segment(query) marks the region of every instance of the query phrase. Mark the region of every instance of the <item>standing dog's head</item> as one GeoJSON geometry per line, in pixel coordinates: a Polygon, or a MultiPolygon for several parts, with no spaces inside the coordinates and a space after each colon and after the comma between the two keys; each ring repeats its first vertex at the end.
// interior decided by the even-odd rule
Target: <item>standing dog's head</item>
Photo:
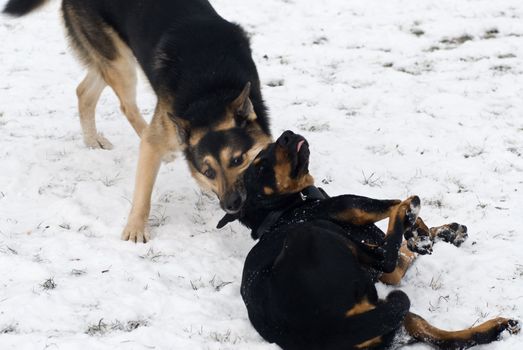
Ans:
{"type": "Polygon", "coordinates": [[[187,113],[190,117],[191,123],[178,118],[173,118],[177,127],[181,142],[186,146],[185,153],[193,176],[202,188],[213,191],[219,198],[222,209],[231,214],[239,211],[246,197],[246,192],[243,185],[243,174],[259,151],[271,141],[267,126],[259,122],[252,103],[249,97],[250,91],[250,83],[248,83],[240,94],[227,103],[223,102],[223,96],[210,96],[209,99],[188,108],[187,113]]]}
{"type": "Polygon", "coordinates": [[[277,141],[269,145],[262,151],[258,154],[246,172],[244,178],[244,185],[249,196],[260,198],[296,193],[301,191],[307,187],[313,185],[314,181],[313,177],[309,174],[309,158],[310,154],[308,142],[303,136],[296,134],[291,131],[285,131],[278,139],[277,141]]]}

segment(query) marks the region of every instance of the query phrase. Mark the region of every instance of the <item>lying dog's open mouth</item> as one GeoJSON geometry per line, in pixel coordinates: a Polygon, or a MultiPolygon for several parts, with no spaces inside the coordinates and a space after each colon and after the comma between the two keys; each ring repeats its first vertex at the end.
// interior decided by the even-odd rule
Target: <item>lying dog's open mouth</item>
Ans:
{"type": "Polygon", "coordinates": [[[309,145],[307,141],[303,136],[296,134],[291,131],[286,131],[277,139],[277,144],[282,147],[287,151],[289,159],[291,163],[291,176],[295,178],[296,177],[304,175],[308,173],[309,158],[310,154],[309,145]]]}
{"type": "Polygon", "coordinates": [[[296,152],[295,156],[296,158],[294,171],[296,175],[303,175],[308,173],[309,159],[310,154],[309,145],[306,139],[299,135],[295,135],[299,138],[296,144],[296,152]]]}

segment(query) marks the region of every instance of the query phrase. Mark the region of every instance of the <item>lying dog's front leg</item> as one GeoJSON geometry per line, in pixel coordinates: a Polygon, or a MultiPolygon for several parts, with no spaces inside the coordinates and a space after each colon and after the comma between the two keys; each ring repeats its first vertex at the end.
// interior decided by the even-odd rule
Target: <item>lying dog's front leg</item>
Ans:
{"type": "Polygon", "coordinates": [[[152,190],[154,185],[161,162],[161,153],[155,145],[150,142],[147,137],[143,137],[140,144],[139,158],[137,168],[135,187],[133,198],[132,205],[127,224],[122,234],[122,239],[137,242],[147,242],[150,238],[149,233],[146,229],[146,223],[148,219],[150,210],[152,190]]]}
{"type": "MultiPolygon", "coordinates": [[[[351,248],[360,261],[362,263],[384,273],[391,273],[397,269],[399,255],[404,233],[414,225],[418,217],[420,206],[420,199],[416,196],[412,196],[404,201],[394,205],[388,210],[390,214],[387,232],[383,244],[377,245],[354,244],[351,248]]],[[[399,274],[403,277],[404,271],[398,271],[399,274]]],[[[405,264],[405,272],[409,264],[405,264]]]]}
{"type": "Polygon", "coordinates": [[[399,200],[380,200],[354,195],[343,195],[326,200],[327,206],[325,210],[331,218],[341,223],[356,225],[364,225],[371,224],[389,217],[396,206],[402,202],[399,200]]]}

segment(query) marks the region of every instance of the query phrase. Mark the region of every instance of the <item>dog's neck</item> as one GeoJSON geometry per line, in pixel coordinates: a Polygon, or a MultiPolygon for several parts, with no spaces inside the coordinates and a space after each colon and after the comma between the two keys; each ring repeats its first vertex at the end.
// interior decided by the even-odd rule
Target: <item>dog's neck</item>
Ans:
{"type": "Polygon", "coordinates": [[[314,186],[309,186],[298,192],[289,194],[274,196],[248,196],[241,211],[236,214],[226,214],[218,224],[218,229],[224,226],[228,223],[237,220],[252,230],[252,237],[257,240],[267,231],[287,212],[313,200],[319,200],[324,199],[328,196],[322,190],[314,186]]]}

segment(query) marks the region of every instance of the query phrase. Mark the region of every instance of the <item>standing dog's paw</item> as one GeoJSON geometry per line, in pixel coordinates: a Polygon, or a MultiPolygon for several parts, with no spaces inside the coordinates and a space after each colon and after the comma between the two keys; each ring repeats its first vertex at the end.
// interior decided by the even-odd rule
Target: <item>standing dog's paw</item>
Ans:
{"type": "Polygon", "coordinates": [[[134,223],[129,222],[124,229],[121,236],[122,240],[128,240],[137,243],[145,243],[150,240],[150,235],[144,224],[134,223]]]}
{"type": "Polygon", "coordinates": [[[444,241],[452,244],[458,247],[468,238],[467,229],[466,225],[461,225],[457,223],[450,223],[452,224],[443,225],[438,227],[434,227],[430,229],[432,236],[436,239],[440,239],[444,241]]]}
{"type": "Polygon", "coordinates": [[[84,136],[84,141],[85,145],[89,148],[96,149],[100,149],[109,150],[113,149],[113,146],[111,142],[100,133],[97,134],[92,136],[84,136]]]}

